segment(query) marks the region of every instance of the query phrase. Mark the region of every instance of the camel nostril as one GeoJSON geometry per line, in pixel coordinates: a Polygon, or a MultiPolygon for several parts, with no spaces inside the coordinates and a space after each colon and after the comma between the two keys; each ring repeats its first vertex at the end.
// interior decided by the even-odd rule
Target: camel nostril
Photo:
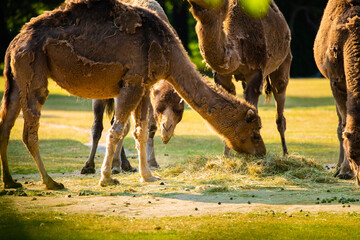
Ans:
{"type": "Polygon", "coordinates": [[[162,126],[163,129],[167,131],[171,130],[172,126],[172,124],[170,124],[167,128],[166,123],[163,123],[162,126]]]}

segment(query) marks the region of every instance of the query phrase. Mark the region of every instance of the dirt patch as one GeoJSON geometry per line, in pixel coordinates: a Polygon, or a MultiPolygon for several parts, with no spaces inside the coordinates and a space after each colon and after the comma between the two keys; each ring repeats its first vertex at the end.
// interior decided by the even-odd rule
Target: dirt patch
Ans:
{"type": "MultiPolygon", "coordinates": [[[[341,188],[335,193],[328,190],[307,190],[299,188],[279,189],[244,190],[244,191],[208,194],[203,192],[195,192],[195,189],[182,193],[154,194],[147,194],[131,193],[127,191],[120,193],[111,193],[105,196],[103,192],[99,192],[87,190],[80,190],[77,194],[73,191],[41,191],[41,188],[36,187],[31,190],[27,189],[21,190],[10,195],[5,195],[0,197],[0,206],[10,207],[18,212],[50,212],[48,211],[60,212],[64,214],[97,214],[106,216],[111,215],[128,217],[143,218],[163,217],[168,216],[205,215],[218,214],[230,212],[250,213],[248,212],[261,213],[268,212],[272,214],[287,212],[290,215],[296,212],[313,213],[323,212],[340,213],[345,213],[360,212],[360,205],[358,201],[360,194],[347,188],[341,188]],[[26,197],[22,192],[27,192],[26,197]],[[340,202],[343,198],[347,201],[340,202]]],[[[150,189],[158,186],[146,185],[150,189]]]]}

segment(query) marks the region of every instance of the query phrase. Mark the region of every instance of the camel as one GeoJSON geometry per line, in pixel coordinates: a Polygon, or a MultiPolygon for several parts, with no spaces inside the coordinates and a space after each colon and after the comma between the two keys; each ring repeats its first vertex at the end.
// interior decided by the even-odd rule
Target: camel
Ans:
{"type": "Polygon", "coordinates": [[[108,132],[106,140],[106,153],[101,170],[100,186],[119,184],[118,180],[111,177],[111,165],[118,140],[124,139],[124,133],[130,114],[135,122],[133,134],[138,149],[140,182],[152,182],[160,179],[152,174],[146,159],[146,145],[148,134],[146,129],[148,122],[149,89],[158,81],[164,79],[168,81],[182,98],[197,112],[219,136],[223,138],[228,146],[239,153],[262,155],[266,154],[266,149],[260,133],[261,121],[255,107],[243,100],[235,98],[220,87],[213,86],[202,77],[190,60],[180,41],[169,25],[151,11],[115,0],[68,0],[62,9],[45,12],[24,25],[21,31],[10,44],[6,52],[4,66],[5,88],[0,115],[0,152],[2,167],[2,179],[5,188],[21,188],[21,184],[14,181],[9,171],[7,153],[10,132],[19,113],[22,109],[24,122],[23,141],[36,163],[43,182],[48,189],[59,189],[64,188],[63,184],[54,181],[46,171],[39,152],[38,133],[41,110],[49,93],[47,88],[48,82],[47,78],[51,77],[58,85],[72,94],[83,98],[102,99],[115,98],[115,115],[114,122],[108,132]]]}
{"type": "MultiPolygon", "coordinates": [[[[290,48],[291,34],[284,17],[274,2],[272,1],[266,17],[259,19],[255,19],[246,15],[243,11],[238,0],[221,0],[219,7],[206,7],[206,2],[203,0],[188,0],[191,6],[190,10],[197,22],[196,27],[196,31],[199,41],[199,45],[201,53],[206,62],[213,70],[215,83],[220,85],[230,93],[236,95],[235,86],[232,81],[233,77],[237,81],[241,81],[244,89],[244,98],[257,108],[259,96],[261,95],[263,86],[264,79],[266,79],[265,91],[267,95],[267,99],[269,102],[272,91],[276,102],[277,113],[276,118],[277,128],[280,134],[283,152],[285,156],[288,152],[285,138],[286,120],[283,114],[286,96],[286,89],[288,84],[290,68],[292,57],[290,48]]],[[[228,149],[225,145],[225,154],[228,155],[228,149]]]]}
{"type": "MultiPolygon", "coordinates": [[[[150,93],[149,118],[148,128],[147,153],[147,161],[150,168],[160,168],[160,167],[155,158],[154,145],[154,137],[157,130],[157,125],[159,125],[161,130],[161,137],[164,144],[168,143],[173,135],[176,125],[181,121],[184,110],[184,102],[169,83],[163,80],[161,80],[152,87],[150,93]]],[[[113,99],[101,100],[93,100],[94,122],[92,128],[92,146],[89,157],[81,171],[81,174],[95,173],[95,164],[94,160],[96,151],[103,129],[103,123],[102,125],[104,111],[107,109],[108,115],[113,115],[113,111],[114,103],[113,99]]],[[[122,172],[120,170],[132,172],[137,171],[131,165],[127,158],[122,143],[124,141],[119,141],[115,152],[112,164],[112,174],[116,174],[122,172]]],[[[127,135],[130,129],[130,122],[125,131],[125,136],[127,135]]]]}
{"type": "MultiPolygon", "coordinates": [[[[151,89],[151,103],[149,106],[149,126],[148,124],[149,137],[147,143],[147,160],[150,168],[158,168],[160,167],[155,158],[154,145],[154,136],[157,129],[156,123],[160,126],[162,141],[166,144],[168,143],[172,136],[176,126],[181,120],[184,109],[184,103],[170,84],[165,81],[160,81],[151,89]],[[154,115],[156,118],[155,122],[154,115]]],[[[108,115],[113,115],[113,99],[106,100],[93,100],[94,123],[92,129],[92,146],[89,157],[81,171],[82,174],[95,173],[95,164],[94,160],[96,151],[103,129],[103,123],[102,125],[104,111],[107,109],[108,115]]],[[[112,165],[112,173],[117,174],[122,170],[131,172],[136,171],[131,165],[127,158],[121,141],[119,140],[115,153],[112,165]]],[[[160,18],[171,26],[169,21],[164,11],[158,2],[154,0],[121,0],[124,2],[135,6],[142,7],[155,13],[160,18]]],[[[125,134],[126,136],[129,132],[129,128],[126,129],[125,134]]],[[[172,31],[176,34],[175,30],[172,31]]]]}
{"type": "Polygon", "coordinates": [[[356,178],[356,181],[359,185],[360,177],[360,116],[360,70],[359,66],[360,60],[360,1],[356,0],[329,0],[325,9],[318,33],[317,34],[314,45],[314,55],[317,66],[320,71],[330,82],[333,95],[335,99],[338,118],[339,119],[337,133],[340,144],[340,152],[337,166],[338,170],[334,175],[340,178],[347,179],[356,178]]]}

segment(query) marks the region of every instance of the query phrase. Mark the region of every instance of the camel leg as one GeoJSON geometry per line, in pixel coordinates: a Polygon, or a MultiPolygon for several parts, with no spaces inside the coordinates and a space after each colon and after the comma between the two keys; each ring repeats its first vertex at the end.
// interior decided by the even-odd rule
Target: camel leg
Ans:
{"type": "MultiPolygon", "coordinates": [[[[213,73],[214,77],[214,80],[216,84],[222,86],[225,90],[231,94],[236,96],[236,90],[235,86],[232,81],[232,75],[230,74],[226,75],[222,75],[214,71],[213,73]]],[[[224,142],[224,154],[225,156],[229,156],[230,154],[230,148],[224,142]]]]}
{"type": "Polygon", "coordinates": [[[20,93],[20,105],[22,109],[24,121],[23,137],[23,141],[31,155],[35,161],[43,183],[45,184],[47,189],[60,189],[64,188],[63,184],[55,182],[47,173],[40,156],[38,135],[39,123],[41,115],[41,110],[48,96],[49,92],[47,88],[48,84],[47,78],[43,68],[46,66],[46,60],[44,56],[39,53],[29,52],[24,51],[21,56],[13,59],[13,64],[15,69],[14,74],[20,93]]]}
{"type": "Polygon", "coordinates": [[[280,134],[283,152],[284,156],[288,154],[287,146],[285,138],[286,124],[286,120],[284,116],[284,111],[286,96],[286,89],[289,81],[290,75],[290,69],[292,57],[290,53],[285,60],[276,71],[270,74],[271,86],[272,91],[275,99],[277,112],[276,119],[277,129],[280,134]]]}
{"type": "MultiPolygon", "coordinates": [[[[15,82],[10,83],[13,85],[8,96],[7,95],[8,101],[8,105],[6,109],[2,109],[1,115],[2,117],[0,121],[0,152],[1,158],[2,180],[5,188],[18,188],[23,186],[19,183],[15,182],[12,177],[9,170],[7,156],[7,148],[8,146],[10,133],[18,116],[20,112],[19,94],[19,90],[15,82]]],[[[5,102],[5,95],[3,100],[5,102]]],[[[9,81],[13,81],[12,79],[9,81]]]]}
{"type": "Polygon", "coordinates": [[[349,161],[347,159],[344,151],[343,142],[343,132],[345,127],[346,121],[346,116],[347,110],[346,103],[347,99],[346,86],[341,84],[334,79],[331,79],[331,86],[332,92],[336,102],[336,107],[338,118],[338,124],[337,133],[340,145],[340,152],[338,161],[334,177],[337,177],[341,179],[352,179],[354,176],[354,174],[350,167],[349,161]]]}
{"type": "Polygon", "coordinates": [[[118,180],[111,178],[111,169],[114,156],[117,145],[119,141],[125,137],[127,123],[132,111],[134,111],[141,100],[145,92],[145,90],[142,84],[142,79],[137,75],[122,79],[125,82],[127,82],[127,86],[122,88],[119,95],[115,100],[115,117],[114,122],[108,133],[106,141],[106,154],[102,165],[101,172],[101,178],[99,183],[101,186],[105,186],[113,184],[119,184],[118,180]]]}
{"type": "Polygon", "coordinates": [[[95,164],[94,160],[99,141],[101,137],[103,129],[103,116],[105,108],[105,102],[102,100],[94,100],[92,101],[92,105],[94,116],[94,121],[92,127],[92,146],[89,157],[81,171],[81,174],[91,174],[95,173],[95,164]]]}
{"type": "Polygon", "coordinates": [[[148,137],[146,146],[147,156],[147,161],[150,168],[155,169],[159,169],[160,167],[156,160],[155,156],[154,147],[154,137],[157,130],[156,122],[154,118],[153,111],[153,109],[151,105],[149,105],[149,112],[148,133],[148,137]]]}
{"type": "MultiPolygon", "coordinates": [[[[112,165],[112,174],[117,174],[121,172],[121,170],[126,171],[132,172],[136,171],[130,164],[130,163],[127,158],[125,152],[123,145],[124,138],[122,139],[120,139],[117,145],[113,160],[112,165]]],[[[127,135],[130,129],[130,121],[127,122],[129,123],[127,123],[124,135],[125,136],[127,135]]]]}
{"type": "MultiPolygon", "coordinates": [[[[118,141],[114,155],[114,157],[112,163],[112,174],[119,174],[121,171],[121,162],[122,164],[121,156],[121,152],[123,149],[123,142],[124,138],[118,141]]],[[[125,132],[124,137],[128,134],[126,133],[125,132]]]]}
{"type": "Polygon", "coordinates": [[[135,124],[135,128],[133,134],[136,142],[136,146],[138,150],[139,160],[139,170],[141,178],[140,181],[143,182],[153,182],[159,180],[159,178],[153,176],[148,165],[146,153],[146,143],[148,139],[148,129],[147,131],[148,123],[148,112],[150,101],[148,93],[142,98],[142,100],[139,105],[133,113],[133,117],[135,124]]]}
{"type": "Polygon", "coordinates": [[[137,169],[132,167],[130,164],[130,163],[127,158],[125,152],[124,147],[122,147],[120,155],[121,157],[121,168],[123,171],[130,172],[137,172],[137,169]]]}

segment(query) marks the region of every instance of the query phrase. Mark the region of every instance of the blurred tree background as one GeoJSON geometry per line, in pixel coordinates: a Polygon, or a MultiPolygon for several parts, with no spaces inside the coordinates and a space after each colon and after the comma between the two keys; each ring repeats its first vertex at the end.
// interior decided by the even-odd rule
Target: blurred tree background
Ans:
{"type": "MultiPolygon", "coordinates": [[[[291,72],[291,77],[305,77],[320,76],[315,64],[313,56],[313,44],[323,11],[326,5],[327,1],[301,0],[275,0],[286,19],[292,32],[292,52],[294,57],[291,72]]],[[[39,15],[44,11],[53,9],[61,4],[64,0],[1,0],[0,5],[0,68],[2,74],[3,62],[5,51],[10,42],[19,32],[23,24],[27,22],[32,17],[39,15]]],[[[199,51],[195,27],[196,22],[189,12],[190,6],[186,0],[157,0],[163,7],[172,25],[176,30],[182,41],[192,60],[201,71],[209,73],[211,71],[206,68],[199,51]]]]}

